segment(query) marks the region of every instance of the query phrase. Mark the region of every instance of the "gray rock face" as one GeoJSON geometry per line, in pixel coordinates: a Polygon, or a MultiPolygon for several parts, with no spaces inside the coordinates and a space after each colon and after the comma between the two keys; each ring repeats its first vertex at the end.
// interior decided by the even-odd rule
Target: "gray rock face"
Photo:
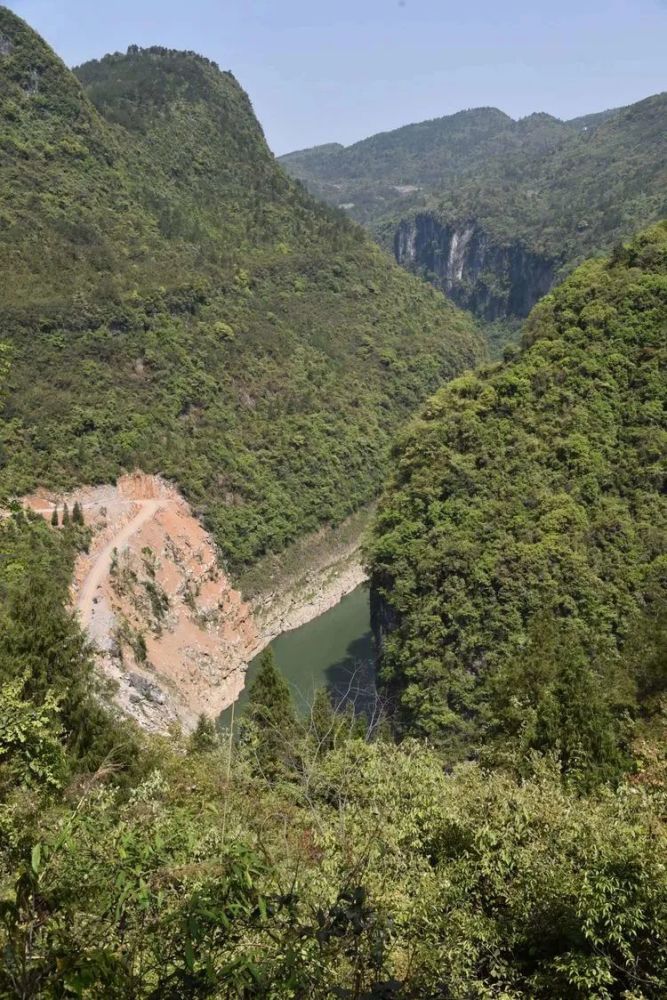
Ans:
{"type": "Polygon", "coordinates": [[[155,684],[136,672],[131,672],[128,676],[129,683],[138,693],[143,698],[156,704],[161,705],[165,703],[166,697],[163,691],[155,684]]]}
{"type": "Polygon", "coordinates": [[[505,243],[493,238],[474,220],[458,225],[441,222],[433,214],[425,212],[401,221],[394,238],[394,251],[397,262],[409,270],[424,275],[460,306],[470,310],[487,322],[508,317],[525,317],[540,298],[552,288],[560,262],[543,256],[528,249],[518,240],[505,243]]]}

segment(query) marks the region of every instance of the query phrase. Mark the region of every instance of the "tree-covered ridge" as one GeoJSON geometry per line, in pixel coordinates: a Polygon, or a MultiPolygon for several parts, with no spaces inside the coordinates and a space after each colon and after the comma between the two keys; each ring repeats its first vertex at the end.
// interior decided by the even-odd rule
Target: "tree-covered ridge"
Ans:
{"type": "Polygon", "coordinates": [[[0,451],[0,492],[19,495],[39,483],[60,487],[111,480],[124,469],[141,468],[173,478],[213,530],[229,565],[238,568],[326,523],[337,523],[377,494],[392,432],[441,381],[474,364],[482,349],[470,320],[390,263],[343,215],[317,203],[277,167],[243,91],[231,76],[193,54],[134,49],[78,69],[104,119],[74,77],[18,17],[0,7],[0,111],[6,123],[0,160],[0,243],[5,279],[0,288],[1,336],[11,345],[12,365],[0,451]]]}
{"type": "Polygon", "coordinates": [[[639,616],[665,598],[665,546],[667,515],[664,493],[665,425],[665,334],[667,314],[667,224],[663,223],[614,253],[612,259],[587,262],[534,310],[524,329],[524,347],[516,357],[464,376],[438,392],[403,434],[395,450],[393,473],[380,507],[369,552],[376,603],[376,628],[383,633],[382,677],[395,696],[402,724],[455,747],[477,739],[494,676],[527,678],[533,669],[538,701],[550,683],[563,700],[568,681],[587,684],[617,713],[628,695],[613,684],[615,663],[639,616]],[[580,663],[592,664],[593,675],[585,678],[580,663]]]}
{"type": "Polygon", "coordinates": [[[292,174],[307,182],[343,181],[361,183],[371,180],[393,183],[435,184],[449,174],[459,172],[463,163],[479,155],[479,148],[514,123],[511,118],[496,108],[476,108],[433,120],[405,126],[395,130],[378,134],[346,147],[334,143],[283,155],[280,160],[292,174]]]}
{"type": "Polygon", "coordinates": [[[476,218],[497,240],[522,240],[531,249],[570,266],[597,251],[601,251],[667,215],[667,92],[648,98],[584,126],[577,127],[550,148],[525,150],[521,143],[484,163],[483,172],[470,173],[453,189],[437,191],[434,206],[442,219],[476,218]]]}
{"type": "Polygon", "coordinates": [[[352,204],[348,212],[390,242],[397,222],[416,210],[435,211],[443,222],[480,221],[494,237],[526,239],[533,248],[572,261],[574,252],[585,255],[628,233],[628,224],[643,227],[665,215],[665,126],[667,94],[659,94],[629,106],[565,121],[540,112],[515,121],[496,108],[479,108],[381,133],[346,148],[332,144],[292,153],[279,158],[287,170],[332,204],[352,204]],[[562,247],[563,239],[575,245],[562,247]]]}

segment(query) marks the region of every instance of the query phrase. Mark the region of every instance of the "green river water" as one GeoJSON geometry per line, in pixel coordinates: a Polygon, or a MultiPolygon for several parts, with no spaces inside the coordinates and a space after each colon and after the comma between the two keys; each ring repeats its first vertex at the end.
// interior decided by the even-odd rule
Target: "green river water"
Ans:
{"type": "MultiPolygon", "coordinates": [[[[361,585],[330,610],[302,627],[282,634],[272,644],[278,666],[290,686],[296,708],[302,714],[306,713],[318,688],[328,685],[336,704],[343,700],[355,700],[361,708],[373,688],[374,646],[370,625],[369,591],[367,585],[361,585]]],[[[249,664],[244,690],[234,706],[235,716],[242,712],[251,685],[258,669],[259,656],[249,664]]],[[[220,718],[222,726],[228,726],[231,720],[231,709],[227,709],[220,718]]]]}

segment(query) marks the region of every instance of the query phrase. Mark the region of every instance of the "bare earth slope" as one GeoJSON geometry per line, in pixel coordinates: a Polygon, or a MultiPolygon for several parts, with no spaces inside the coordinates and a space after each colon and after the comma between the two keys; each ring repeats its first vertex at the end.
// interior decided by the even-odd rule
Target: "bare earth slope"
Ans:
{"type": "Polygon", "coordinates": [[[76,566],[73,599],[83,625],[97,649],[101,669],[118,684],[117,702],[148,729],[164,729],[174,720],[190,729],[201,712],[215,717],[236,698],[243,685],[246,664],[260,643],[249,606],[220,570],[215,546],[178,492],[159,478],[137,474],[120,478],[116,486],[84,488],[63,498],[42,492],[26,499],[27,504],[47,517],[66,500],[70,509],[78,501],[93,535],[89,553],[81,555],[76,566]]]}

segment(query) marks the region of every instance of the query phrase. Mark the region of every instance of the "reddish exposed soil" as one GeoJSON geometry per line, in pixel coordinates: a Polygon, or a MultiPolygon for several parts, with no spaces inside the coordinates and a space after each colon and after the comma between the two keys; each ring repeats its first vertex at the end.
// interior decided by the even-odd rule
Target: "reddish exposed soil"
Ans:
{"type": "Polygon", "coordinates": [[[214,718],[237,697],[243,685],[246,664],[261,645],[249,607],[219,568],[213,543],[178,492],[158,477],[137,474],[121,478],[115,486],[87,487],[63,497],[42,491],[24,500],[29,507],[47,517],[66,500],[71,511],[76,500],[82,505],[86,523],[94,531],[89,554],[82,554],[76,565],[73,598],[83,625],[97,649],[100,666],[118,685],[117,702],[147,728],[164,730],[173,720],[190,729],[201,712],[214,718]]]}

